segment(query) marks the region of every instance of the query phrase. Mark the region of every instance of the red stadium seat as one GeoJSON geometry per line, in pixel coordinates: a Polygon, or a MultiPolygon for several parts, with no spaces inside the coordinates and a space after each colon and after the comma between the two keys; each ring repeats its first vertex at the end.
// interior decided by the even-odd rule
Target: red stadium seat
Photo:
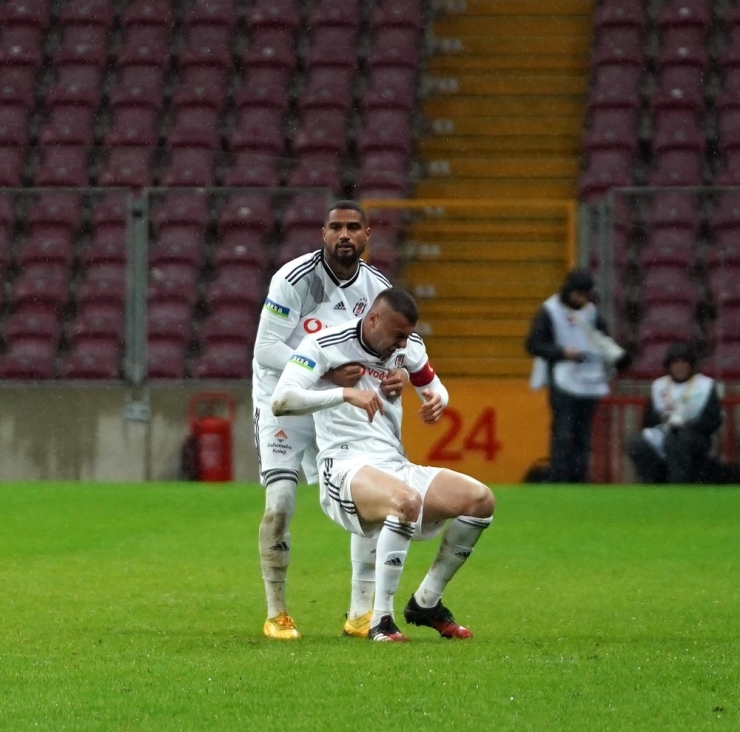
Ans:
{"type": "Polygon", "coordinates": [[[160,204],[155,207],[151,217],[156,231],[160,233],[170,227],[192,226],[196,231],[198,236],[202,236],[203,232],[208,224],[209,212],[207,196],[194,193],[184,193],[178,192],[168,194],[160,204]]]}
{"type": "Polygon", "coordinates": [[[0,107],[0,145],[4,147],[23,147],[27,146],[29,141],[28,122],[28,112],[21,107],[11,106],[6,107],[0,107]]]}
{"type": "Polygon", "coordinates": [[[64,228],[71,233],[75,233],[81,224],[82,212],[82,198],[72,193],[50,193],[41,195],[34,201],[29,203],[26,213],[26,223],[32,229],[39,225],[51,225],[64,228]]]}
{"type": "Polygon", "coordinates": [[[181,348],[187,347],[192,338],[192,317],[179,317],[168,314],[156,314],[149,316],[148,320],[147,333],[148,343],[151,344],[155,342],[165,342],[177,345],[181,348]]]}
{"type": "Polygon", "coordinates": [[[181,186],[192,186],[205,187],[214,185],[215,175],[213,154],[212,150],[185,148],[175,148],[170,153],[169,164],[163,172],[160,181],[162,186],[176,187],[181,186]]]}
{"type": "Polygon", "coordinates": [[[237,153],[233,160],[231,168],[227,171],[224,177],[224,185],[229,186],[268,187],[277,187],[281,184],[277,166],[278,160],[276,156],[253,152],[237,153]]]}
{"type": "Polygon", "coordinates": [[[65,65],[92,66],[101,70],[108,64],[108,29],[98,25],[69,25],[64,28],[62,43],[54,55],[54,62],[56,67],[61,67],[65,65]]]}
{"type": "Polygon", "coordinates": [[[185,17],[185,25],[189,28],[204,26],[224,27],[232,31],[238,22],[237,8],[235,0],[197,0],[189,8],[185,17]]]}
{"type": "Polygon", "coordinates": [[[4,330],[4,339],[11,349],[17,342],[32,340],[38,340],[50,343],[54,349],[60,342],[62,331],[60,318],[54,313],[21,313],[11,314],[7,319],[4,330]]]}
{"type": "Polygon", "coordinates": [[[93,380],[103,380],[118,379],[120,375],[120,353],[113,352],[106,347],[86,345],[81,349],[75,349],[64,359],[61,369],[61,377],[68,379],[93,380]]]}
{"type": "Polygon", "coordinates": [[[408,28],[389,28],[378,31],[375,35],[372,46],[367,57],[368,66],[373,70],[385,67],[410,69],[415,71],[420,65],[418,46],[418,34],[416,30],[408,28]]]}
{"type": "Polygon", "coordinates": [[[223,306],[248,307],[253,306],[262,301],[264,290],[262,280],[262,271],[256,267],[250,270],[241,269],[237,272],[232,272],[228,269],[222,270],[214,281],[209,284],[206,289],[206,303],[210,310],[214,311],[223,306]]]}
{"type": "Polygon", "coordinates": [[[102,186],[118,186],[139,188],[152,185],[152,176],[151,167],[152,149],[147,147],[121,147],[108,150],[106,160],[98,176],[98,184],[102,186]]]}
{"type": "Polygon", "coordinates": [[[373,12],[371,20],[371,27],[375,30],[387,28],[409,28],[418,31],[422,30],[424,26],[424,19],[421,0],[380,0],[373,12]]]}
{"type": "Polygon", "coordinates": [[[112,0],[79,0],[75,2],[67,3],[63,8],[59,18],[63,26],[79,25],[87,27],[98,26],[109,29],[114,25],[114,5],[112,0]]]}
{"type": "Polygon", "coordinates": [[[121,17],[123,26],[127,28],[155,27],[165,31],[174,25],[173,5],[171,0],[132,0],[124,10],[121,17]]]}
{"type": "Polygon", "coordinates": [[[292,35],[284,30],[268,28],[253,34],[252,41],[241,58],[242,66],[249,71],[261,68],[273,68],[292,73],[296,69],[297,62],[292,35]]]}
{"type": "Polygon", "coordinates": [[[0,379],[51,379],[55,377],[54,350],[51,344],[40,341],[34,349],[29,349],[26,345],[18,349],[12,349],[0,359],[0,379]]]}
{"type": "Polygon", "coordinates": [[[228,141],[230,149],[237,152],[249,151],[264,152],[279,155],[284,154],[285,140],[283,129],[283,113],[277,109],[245,107],[240,112],[235,126],[228,141]]]}
{"type": "Polygon", "coordinates": [[[12,148],[4,148],[0,157],[0,186],[5,187],[16,187],[21,185],[22,179],[22,168],[25,151],[21,148],[10,147],[12,148]]]}
{"type": "Polygon", "coordinates": [[[186,110],[208,108],[217,112],[221,111],[225,105],[226,99],[226,83],[223,71],[221,69],[202,66],[191,66],[183,69],[180,83],[172,96],[172,106],[181,112],[186,110]]]}
{"type": "Polygon", "coordinates": [[[416,92],[415,88],[416,72],[409,69],[383,66],[372,71],[369,85],[361,100],[361,106],[365,111],[388,108],[409,111],[414,109],[416,102],[416,92]]]}
{"type": "Polygon", "coordinates": [[[153,66],[137,66],[131,65],[120,70],[117,82],[110,95],[110,105],[112,109],[131,107],[140,107],[158,112],[162,109],[164,102],[164,74],[161,69],[153,66]]]}
{"type": "Polygon", "coordinates": [[[199,340],[205,347],[219,343],[236,343],[247,349],[253,345],[256,335],[258,318],[254,312],[228,313],[214,313],[205,318],[199,330],[199,340]]]}
{"type": "Polygon", "coordinates": [[[251,367],[248,350],[243,344],[223,343],[218,343],[207,346],[195,365],[193,371],[193,375],[198,378],[231,379],[244,379],[251,377],[251,367]]]}
{"type": "Polygon", "coordinates": [[[0,66],[0,106],[18,106],[29,112],[36,105],[35,72],[34,68],[7,66],[0,66]]]}
{"type": "Polygon", "coordinates": [[[296,165],[289,174],[287,180],[287,185],[294,187],[322,187],[331,189],[336,195],[340,194],[343,186],[341,158],[332,152],[326,153],[310,153],[298,157],[296,165]]]}
{"type": "Polygon", "coordinates": [[[309,70],[320,68],[339,68],[351,71],[356,69],[358,61],[355,30],[347,27],[320,27],[313,30],[311,36],[311,44],[304,58],[304,63],[309,70]]]}
{"type": "Polygon", "coordinates": [[[352,89],[352,71],[340,68],[327,66],[316,68],[309,73],[305,87],[298,100],[298,106],[300,110],[317,109],[339,110],[346,115],[352,108],[354,104],[352,89]]]}
{"type": "Polygon", "coordinates": [[[238,109],[254,107],[258,108],[263,107],[277,110],[284,114],[289,110],[288,85],[289,74],[285,70],[278,68],[253,68],[248,72],[243,84],[234,93],[234,104],[238,109]]]}
{"type": "Polygon", "coordinates": [[[687,109],[677,110],[671,109],[657,112],[654,117],[654,128],[652,143],[654,151],[661,153],[672,150],[689,150],[704,154],[706,143],[703,127],[694,111],[687,109]]]}
{"type": "Polygon", "coordinates": [[[50,24],[49,3],[45,0],[8,0],[0,10],[0,25],[4,28],[30,28],[40,31],[46,30],[50,24]]]}
{"type": "Polygon", "coordinates": [[[694,337],[695,324],[694,311],[690,303],[660,303],[648,308],[638,325],[637,335],[640,343],[690,340],[694,337]]]}
{"type": "Polygon", "coordinates": [[[127,258],[127,235],[125,225],[107,225],[96,228],[88,244],[81,252],[80,259],[83,268],[105,264],[113,264],[125,267],[127,258]]]}
{"type": "Polygon", "coordinates": [[[185,377],[185,350],[184,346],[166,341],[155,340],[148,343],[147,362],[148,377],[154,379],[179,379],[185,377]]]}
{"type": "Polygon", "coordinates": [[[301,27],[301,18],[299,8],[295,0],[257,0],[249,10],[247,16],[247,26],[252,31],[265,29],[270,30],[286,31],[293,34],[301,27]]]}
{"type": "Polygon", "coordinates": [[[101,103],[101,96],[100,87],[102,75],[101,70],[93,66],[74,66],[64,66],[59,69],[57,80],[48,91],[45,101],[48,108],[63,107],[86,108],[94,112],[101,103]]]}
{"type": "Polygon", "coordinates": [[[365,116],[362,129],[358,135],[357,144],[358,152],[362,155],[371,151],[388,151],[392,150],[411,155],[412,139],[409,114],[401,110],[383,109],[369,112],[365,116]]]}
{"type": "Polygon", "coordinates": [[[39,136],[39,142],[42,146],[63,145],[70,145],[80,147],[89,147],[93,145],[95,111],[92,107],[64,105],[52,107],[48,122],[42,129],[39,136]]]}
{"type": "Polygon", "coordinates": [[[35,186],[86,186],[88,182],[88,149],[83,147],[49,147],[42,150],[42,159],[34,177],[35,186]]]}
{"type": "Polygon", "coordinates": [[[205,150],[220,150],[221,146],[219,114],[212,107],[184,107],[177,113],[175,123],[167,138],[167,145],[172,148],[201,148],[205,150]]]}
{"type": "Polygon", "coordinates": [[[20,274],[13,284],[10,296],[10,307],[13,312],[36,313],[50,313],[59,316],[62,312],[67,302],[69,294],[69,278],[59,273],[53,274],[36,274],[32,272],[28,272],[20,274]]]}

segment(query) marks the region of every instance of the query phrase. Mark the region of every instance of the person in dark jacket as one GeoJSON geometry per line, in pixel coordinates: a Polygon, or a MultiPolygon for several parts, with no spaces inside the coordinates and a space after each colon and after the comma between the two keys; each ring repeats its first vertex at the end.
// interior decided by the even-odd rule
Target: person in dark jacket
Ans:
{"type": "Polygon", "coordinates": [[[623,367],[626,357],[625,351],[608,336],[607,327],[592,301],[594,282],[589,272],[582,269],[575,269],[568,273],[559,292],[547,299],[534,316],[525,345],[528,352],[536,357],[531,382],[532,388],[549,387],[549,399],[552,416],[550,442],[550,482],[582,483],[587,481],[590,452],[592,419],[599,399],[609,393],[609,377],[614,366],[623,367]]]}
{"type": "Polygon", "coordinates": [[[711,474],[714,462],[710,457],[712,438],[722,424],[722,409],[714,380],[696,371],[696,355],[688,343],[675,343],[668,347],[664,362],[668,373],[653,382],[643,416],[643,430],[628,441],[628,453],[641,480],[646,483],[667,483],[690,484],[712,479],[711,474]]]}

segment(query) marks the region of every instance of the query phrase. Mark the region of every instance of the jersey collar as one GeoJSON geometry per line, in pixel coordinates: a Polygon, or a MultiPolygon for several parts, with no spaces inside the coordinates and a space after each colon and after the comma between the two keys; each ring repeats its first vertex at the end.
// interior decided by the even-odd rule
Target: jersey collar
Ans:
{"type": "Polygon", "coordinates": [[[325,260],[324,250],[322,248],[321,253],[321,259],[322,265],[327,274],[334,284],[343,289],[349,287],[359,278],[360,270],[363,260],[359,260],[356,272],[348,280],[339,280],[333,272],[325,260]]]}
{"type": "Polygon", "coordinates": [[[382,355],[378,353],[374,350],[364,341],[362,333],[362,323],[364,322],[364,318],[358,320],[356,327],[356,333],[359,344],[363,350],[375,358],[380,359],[382,362],[383,358],[382,355]]]}

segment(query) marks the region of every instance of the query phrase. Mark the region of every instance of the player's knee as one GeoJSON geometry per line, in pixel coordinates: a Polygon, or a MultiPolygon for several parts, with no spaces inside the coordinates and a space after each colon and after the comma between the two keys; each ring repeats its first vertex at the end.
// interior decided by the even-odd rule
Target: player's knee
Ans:
{"type": "Polygon", "coordinates": [[[261,533],[266,533],[275,536],[280,536],[284,534],[288,531],[290,522],[291,514],[287,511],[272,507],[268,507],[265,511],[260,526],[261,533]]]}
{"type": "Polygon", "coordinates": [[[414,522],[418,519],[421,509],[422,503],[421,498],[418,492],[408,487],[397,491],[395,498],[396,508],[398,517],[406,521],[414,522]]]}
{"type": "Polygon", "coordinates": [[[492,492],[486,485],[477,482],[470,488],[469,505],[469,509],[464,514],[480,518],[487,518],[493,515],[495,508],[495,498],[492,492]]]}

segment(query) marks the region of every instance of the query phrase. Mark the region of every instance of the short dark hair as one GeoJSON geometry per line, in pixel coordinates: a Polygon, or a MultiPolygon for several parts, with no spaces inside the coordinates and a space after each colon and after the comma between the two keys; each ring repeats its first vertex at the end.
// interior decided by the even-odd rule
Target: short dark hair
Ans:
{"type": "Polygon", "coordinates": [[[417,305],[415,300],[409,292],[402,288],[398,287],[391,287],[382,291],[377,295],[376,300],[383,300],[395,311],[404,316],[409,323],[414,325],[418,322],[419,316],[417,305]]]}
{"type": "Polygon", "coordinates": [[[328,222],[330,213],[334,210],[352,210],[358,212],[360,215],[363,223],[366,227],[368,223],[368,217],[364,208],[358,202],[348,199],[344,199],[333,202],[327,209],[324,221],[328,222]]]}

